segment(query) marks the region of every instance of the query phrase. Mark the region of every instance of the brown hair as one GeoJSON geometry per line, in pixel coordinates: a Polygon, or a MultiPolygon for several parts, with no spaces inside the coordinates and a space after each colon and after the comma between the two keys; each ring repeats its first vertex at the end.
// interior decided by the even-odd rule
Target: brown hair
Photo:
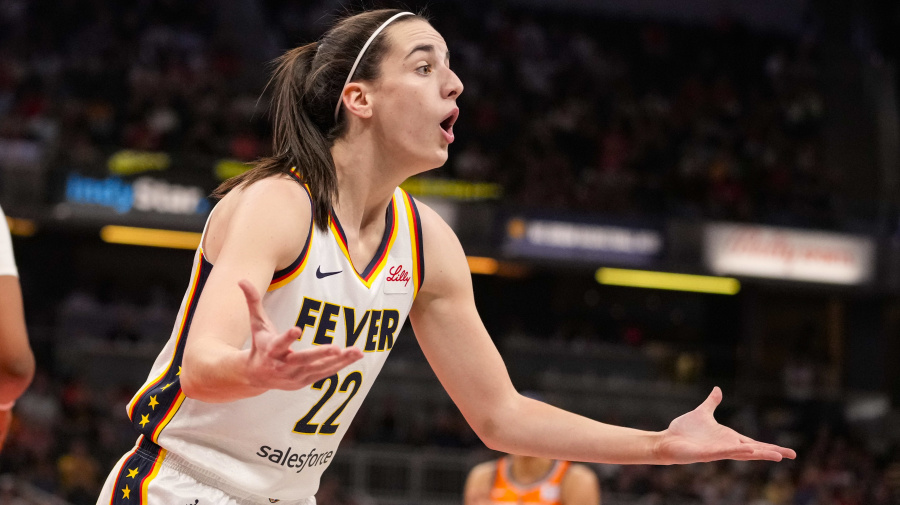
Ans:
{"type": "MultiPolygon", "coordinates": [[[[221,198],[231,190],[279,174],[288,172],[294,166],[310,189],[315,225],[323,230],[327,227],[330,210],[337,198],[337,175],[330,149],[336,139],[345,133],[347,123],[346,114],[339,114],[335,122],[334,110],[352,65],[365,42],[382,23],[401,11],[394,9],[382,9],[357,14],[342,19],[317,42],[291,49],[275,60],[275,69],[268,85],[273,87],[271,105],[273,118],[273,155],[259,160],[247,172],[224,181],[213,192],[214,197],[221,198]]],[[[379,77],[380,64],[388,49],[384,31],[373,40],[354,73],[353,81],[372,81],[379,77]]],[[[429,21],[422,14],[397,18],[391,25],[415,19],[429,21]]]]}

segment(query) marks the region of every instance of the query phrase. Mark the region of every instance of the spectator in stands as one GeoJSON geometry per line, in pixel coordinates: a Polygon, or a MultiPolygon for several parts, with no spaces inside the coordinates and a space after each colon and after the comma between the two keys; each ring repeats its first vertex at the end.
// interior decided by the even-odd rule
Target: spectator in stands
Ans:
{"type": "Polygon", "coordinates": [[[99,490],[100,464],[91,454],[87,442],[82,439],[76,439],[70,444],[68,452],[60,457],[57,462],[57,466],[60,483],[60,490],[64,497],[76,505],[89,505],[94,503],[99,490]]]}

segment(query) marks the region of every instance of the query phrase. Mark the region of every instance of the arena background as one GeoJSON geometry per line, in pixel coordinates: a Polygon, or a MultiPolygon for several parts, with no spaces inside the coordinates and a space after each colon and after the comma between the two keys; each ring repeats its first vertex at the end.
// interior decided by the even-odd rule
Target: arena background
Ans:
{"type": "MultiPolygon", "coordinates": [[[[654,430],[698,404],[715,384],[726,391],[718,420],[760,439],[794,447],[800,455],[795,462],[710,464],[674,467],[596,465],[605,504],[872,505],[900,503],[900,182],[897,57],[900,10],[893,1],[717,0],[507,0],[502,2],[434,0],[427,8],[452,51],[452,65],[466,86],[449,163],[406,184],[408,190],[440,212],[460,236],[470,258],[479,308],[518,388],[541,391],[549,402],[601,420],[654,430]]],[[[0,202],[9,217],[25,300],[29,332],[39,367],[34,383],[16,407],[16,421],[0,461],[0,504],[92,504],[111,465],[136,440],[123,409],[172,329],[213,187],[270,149],[264,89],[269,61],[285,49],[315,39],[344,8],[360,9],[359,2],[264,0],[91,0],[1,0],[0,5],[0,202]]],[[[463,481],[470,466],[491,457],[442,390],[407,329],[360,412],[317,496],[320,505],[460,504],[463,481]]]]}

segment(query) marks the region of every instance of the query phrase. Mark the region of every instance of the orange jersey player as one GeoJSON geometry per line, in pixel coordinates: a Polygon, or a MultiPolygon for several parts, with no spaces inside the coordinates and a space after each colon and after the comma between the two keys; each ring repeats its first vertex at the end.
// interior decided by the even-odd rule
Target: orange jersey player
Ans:
{"type": "Polygon", "coordinates": [[[472,469],[467,479],[464,496],[465,505],[511,504],[522,505],[600,505],[600,490],[596,474],[586,466],[566,461],[515,455],[509,455],[496,460],[483,463],[472,469]]]}

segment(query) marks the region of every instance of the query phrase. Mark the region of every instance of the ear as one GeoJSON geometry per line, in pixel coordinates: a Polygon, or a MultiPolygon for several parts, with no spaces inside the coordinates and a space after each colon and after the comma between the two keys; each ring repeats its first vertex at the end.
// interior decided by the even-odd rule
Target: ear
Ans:
{"type": "Polygon", "coordinates": [[[360,118],[366,119],[371,117],[373,113],[372,108],[372,100],[371,89],[366,83],[352,82],[344,88],[341,98],[346,112],[360,118]]]}

